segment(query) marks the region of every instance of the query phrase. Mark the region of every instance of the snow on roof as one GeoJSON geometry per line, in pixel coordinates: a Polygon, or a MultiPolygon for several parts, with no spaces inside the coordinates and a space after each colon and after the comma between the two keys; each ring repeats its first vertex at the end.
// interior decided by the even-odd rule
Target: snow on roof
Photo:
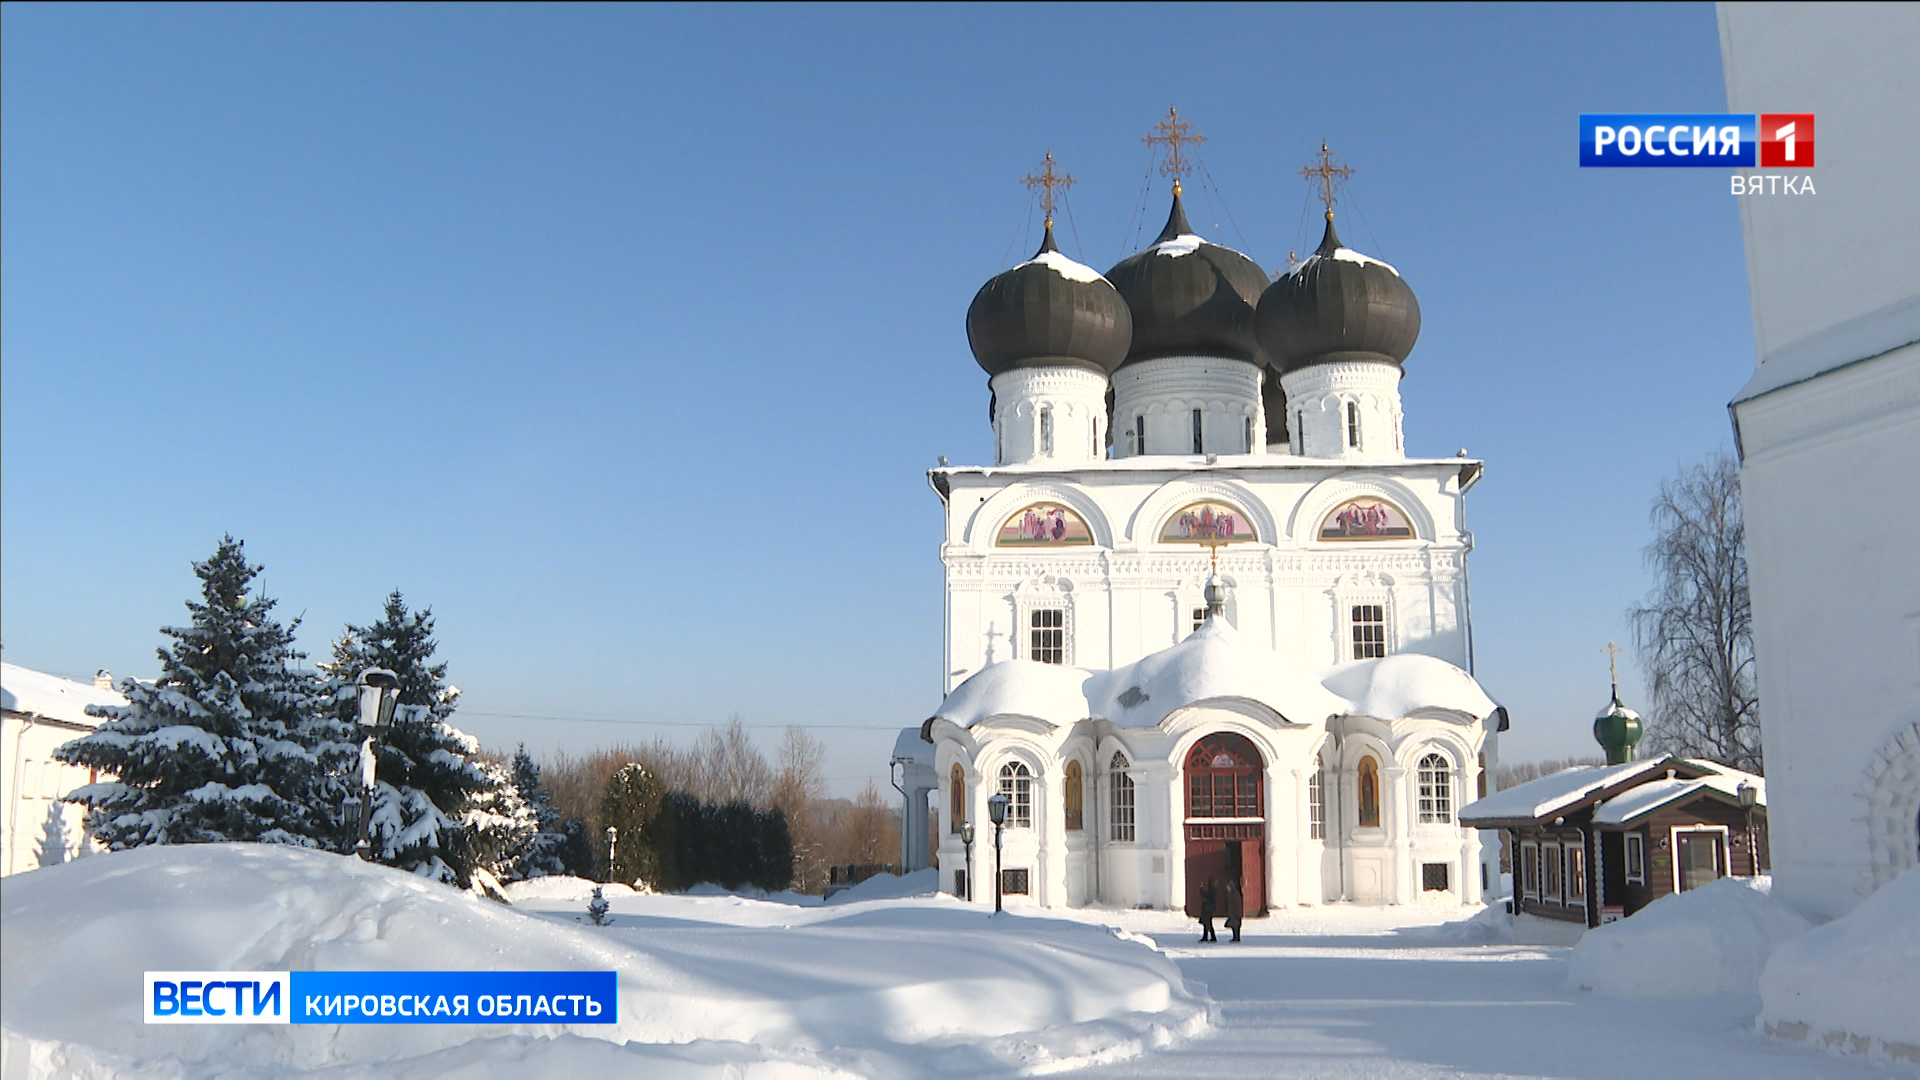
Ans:
{"type": "Polygon", "coordinates": [[[965,728],[991,717],[1005,715],[1030,716],[1060,727],[1075,723],[1089,716],[1083,688],[1090,673],[1084,669],[1021,659],[1012,659],[988,664],[949,693],[934,715],[965,728]]]}
{"type": "Polygon", "coordinates": [[[1091,715],[1102,716],[1122,727],[1153,727],[1177,709],[1198,701],[1232,697],[1259,701],[1294,723],[1318,723],[1344,710],[1346,703],[1327,691],[1310,675],[1295,669],[1277,652],[1246,644],[1226,621],[1210,617],[1201,628],[1174,646],[1149,655],[1136,662],[1092,677],[1087,684],[1091,715]]]}
{"type": "Polygon", "coordinates": [[[1078,282],[1104,281],[1104,276],[1092,268],[1071,259],[1056,251],[1045,251],[1019,266],[1024,266],[1036,264],[1043,265],[1068,280],[1078,282]]]}
{"type": "Polygon", "coordinates": [[[1196,234],[1186,233],[1157,244],[1152,249],[1156,254],[1171,257],[1179,257],[1193,254],[1205,241],[1196,234]]]}
{"type": "Polygon", "coordinates": [[[125,698],[117,692],[8,663],[0,663],[0,707],[7,711],[33,714],[51,719],[94,727],[101,723],[99,719],[87,716],[84,710],[89,705],[121,706],[126,704],[125,698]]]}
{"type": "Polygon", "coordinates": [[[1670,758],[1663,756],[1609,766],[1576,766],[1495,793],[1462,807],[1458,813],[1460,822],[1545,818],[1574,805],[1590,794],[1642,774],[1670,767],[1670,758]]]}
{"type": "Polygon", "coordinates": [[[921,728],[917,726],[901,730],[896,740],[892,756],[893,760],[910,761],[931,766],[934,760],[934,748],[921,738],[921,728]]]}
{"type": "Polygon", "coordinates": [[[1446,661],[1420,654],[1404,653],[1381,658],[1355,661],[1337,665],[1326,672],[1322,683],[1331,692],[1348,701],[1347,713],[1391,720],[1401,718],[1423,709],[1447,709],[1467,714],[1477,719],[1490,715],[1498,707],[1470,675],[1446,661]]]}
{"type": "Polygon", "coordinates": [[[1741,783],[1751,784],[1756,790],[1756,806],[1766,806],[1765,781],[1757,776],[1709,762],[1687,762],[1711,771],[1708,775],[1693,779],[1667,778],[1651,781],[1628,790],[1596,807],[1594,822],[1603,825],[1622,825],[1633,821],[1662,807],[1686,801],[1705,791],[1711,790],[1737,801],[1741,783]]]}

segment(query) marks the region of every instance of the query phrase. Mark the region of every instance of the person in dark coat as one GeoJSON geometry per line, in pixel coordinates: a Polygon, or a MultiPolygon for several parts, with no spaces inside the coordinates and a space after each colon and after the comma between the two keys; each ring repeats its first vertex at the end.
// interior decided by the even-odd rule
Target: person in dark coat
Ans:
{"type": "Polygon", "coordinates": [[[1230,942],[1239,942],[1243,915],[1243,897],[1238,881],[1230,877],[1224,886],[1225,900],[1225,925],[1231,932],[1230,942]]]}
{"type": "Polygon", "coordinates": [[[1203,933],[1200,942],[1218,942],[1213,923],[1217,913],[1218,891],[1218,879],[1210,878],[1200,887],[1199,894],[1200,904],[1198,917],[1202,925],[1203,933]]]}

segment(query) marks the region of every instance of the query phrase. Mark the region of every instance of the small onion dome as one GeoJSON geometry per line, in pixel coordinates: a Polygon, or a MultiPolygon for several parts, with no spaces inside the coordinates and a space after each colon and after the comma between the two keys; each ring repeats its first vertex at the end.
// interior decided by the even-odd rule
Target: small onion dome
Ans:
{"type": "Polygon", "coordinates": [[[1622,704],[1616,692],[1610,703],[1597,714],[1593,727],[1594,737],[1606,752],[1608,764],[1623,764],[1633,759],[1634,749],[1642,735],[1642,724],[1637,713],[1622,704]]]}
{"type": "Polygon", "coordinates": [[[1126,362],[1183,355],[1233,358],[1259,364],[1259,348],[1254,331],[1254,311],[1268,278],[1254,262],[1237,251],[1205,241],[1193,233],[1176,190],[1168,222],[1153,245],[1119,262],[1107,275],[1133,313],[1133,338],[1126,362]]]}
{"type": "Polygon", "coordinates": [[[1259,340],[1273,366],[1282,373],[1325,362],[1364,361],[1401,364],[1411,352],[1420,330],[1420,311],[1414,293],[1392,266],[1342,246],[1329,215],[1322,243],[1312,255],[1267,287],[1258,304],[1257,327],[1259,340]]]}
{"type": "Polygon", "coordinates": [[[1126,357],[1132,326],[1130,312],[1114,288],[1100,273],[1059,253],[1049,223],[1041,247],[1033,258],[996,276],[983,285],[969,307],[966,325],[970,346],[980,366],[993,376],[1018,368],[1075,367],[1111,374],[1126,357]]]}

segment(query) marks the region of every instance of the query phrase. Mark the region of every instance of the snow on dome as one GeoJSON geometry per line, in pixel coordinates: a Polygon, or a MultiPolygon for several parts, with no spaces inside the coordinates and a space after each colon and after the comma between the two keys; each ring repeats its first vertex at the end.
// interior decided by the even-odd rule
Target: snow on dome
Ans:
{"type": "Polygon", "coordinates": [[[1057,726],[1068,726],[1088,717],[1087,699],[1083,689],[1090,673],[1084,669],[1021,659],[993,662],[968,678],[947,695],[933,716],[966,728],[994,716],[1013,715],[1032,717],[1057,726]]]}
{"type": "Polygon", "coordinates": [[[1538,819],[1575,804],[1592,793],[1648,772],[1668,768],[1671,758],[1657,757],[1610,766],[1575,766],[1495,793],[1462,807],[1458,813],[1460,822],[1538,819]]]}
{"type": "Polygon", "coordinates": [[[1205,241],[1197,235],[1190,233],[1184,233],[1157,243],[1150,249],[1160,256],[1179,257],[1194,254],[1205,241]]]}
{"type": "Polygon", "coordinates": [[[1613,700],[1596,713],[1595,719],[1602,719],[1615,716],[1619,716],[1637,720],[1641,718],[1638,713],[1622,704],[1618,700],[1613,700]]]}
{"type": "Polygon", "coordinates": [[[1014,268],[1036,265],[1044,266],[1070,281],[1085,283],[1106,280],[1099,272],[1088,266],[1073,260],[1055,250],[1046,250],[1014,268]]]}
{"type": "Polygon", "coordinates": [[[1086,686],[1091,715],[1104,717],[1119,726],[1139,728],[1156,726],[1177,709],[1208,699],[1239,698],[1264,703],[1291,723],[1316,724],[1340,712],[1345,703],[1321,687],[1309,674],[1294,671],[1278,653],[1246,644],[1226,621],[1210,617],[1201,628],[1179,643],[1125,666],[1088,678],[1086,686]]]}
{"type": "Polygon", "coordinates": [[[1381,658],[1348,662],[1329,669],[1322,680],[1325,688],[1347,701],[1346,713],[1396,721],[1424,708],[1452,710],[1479,719],[1491,715],[1498,706],[1469,674],[1444,660],[1418,654],[1404,653],[1381,658]]]}
{"type": "Polygon", "coordinates": [[[1379,266],[1399,277],[1399,272],[1391,265],[1381,260],[1375,259],[1349,248],[1343,246],[1338,248],[1332,253],[1331,257],[1336,260],[1366,265],[1370,264],[1379,266]]]}

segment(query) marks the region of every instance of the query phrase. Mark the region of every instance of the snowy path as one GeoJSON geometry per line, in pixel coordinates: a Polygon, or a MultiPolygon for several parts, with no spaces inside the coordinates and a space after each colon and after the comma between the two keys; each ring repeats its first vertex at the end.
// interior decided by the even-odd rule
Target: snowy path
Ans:
{"type": "Polygon", "coordinates": [[[1107,1077],[1331,1077],[1408,1078],[1485,1076],[1653,1080],[1664,1077],[1738,1076],[1745,1080],[1920,1076],[1920,1070],[1842,1058],[1769,1040],[1752,1032],[1758,999],[1619,1000],[1565,989],[1568,950],[1520,946],[1443,945],[1428,926],[1357,934],[1280,932],[1297,928],[1253,920],[1242,944],[1198,945],[1193,931],[1139,926],[1176,959],[1189,978],[1205,982],[1216,1002],[1213,1036],[1077,1075],[1107,1077]]]}

